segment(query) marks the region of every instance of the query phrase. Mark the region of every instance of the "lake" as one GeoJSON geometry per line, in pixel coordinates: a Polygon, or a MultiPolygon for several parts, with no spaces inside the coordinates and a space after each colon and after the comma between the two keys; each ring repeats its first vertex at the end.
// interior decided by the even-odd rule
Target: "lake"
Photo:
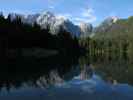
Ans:
{"type": "Polygon", "coordinates": [[[0,100],[133,100],[133,63],[127,59],[120,58],[106,59],[105,57],[101,58],[97,57],[90,58],[86,56],[80,57],[53,56],[55,57],[51,57],[42,59],[35,60],[34,58],[33,60],[29,59],[20,59],[9,61],[5,64],[4,62],[1,62],[0,79],[0,100]]]}

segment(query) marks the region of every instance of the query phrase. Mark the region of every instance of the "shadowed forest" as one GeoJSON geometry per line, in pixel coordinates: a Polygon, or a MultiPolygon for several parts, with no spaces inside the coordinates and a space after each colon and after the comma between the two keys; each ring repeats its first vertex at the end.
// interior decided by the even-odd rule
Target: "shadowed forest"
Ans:
{"type": "Polygon", "coordinates": [[[1,57],[10,57],[10,55],[13,55],[14,57],[19,56],[19,58],[22,54],[22,49],[36,48],[40,48],[48,50],[54,50],[60,53],[65,55],[66,54],[71,55],[75,53],[76,54],[78,54],[80,51],[81,47],[79,46],[77,37],[71,36],[72,35],[68,32],[62,29],[60,31],[57,35],[52,35],[49,31],[49,26],[47,26],[47,29],[41,29],[40,26],[35,23],[32,25],[27,24],[23,23],[22,24],[21,18],[17,17],[16,19],[12,20],[11,19],[9,14],[7,18],[6,17],[5,19],[3,15],[0,15],[0,43],[1,57]]]}

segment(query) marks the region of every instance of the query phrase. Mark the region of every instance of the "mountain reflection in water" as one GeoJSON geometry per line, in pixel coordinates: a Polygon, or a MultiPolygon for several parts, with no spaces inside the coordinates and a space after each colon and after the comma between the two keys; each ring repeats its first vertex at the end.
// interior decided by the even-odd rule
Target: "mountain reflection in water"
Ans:
{"type": "MultiPolygon", "coordinates": [[[[45,59],[37,61],[30,61],[32,62],[26,61],[16,61],[19,63],[12,63],[11,62],[10,67],[5,66],[0,72],[0,88],[1,86],[0,95],[0,100],[89,100],[87,99],[94,100],[133,100],[133,86],[128,84],[128,82],[126,83],[120,83],[119,80],[111,79],[113,80],[109,81],[104,78],[105,74],[104,75],[100,73],[100,68],[94,66],[96,66],[97,65],[91,64],[87,60],[83,58],[82,58],[78,61],[74,58],[70,59],[65,58],[65,60],[61,59],[57,57],[54,58],[46,59],[45,59]]],[[[107,72],[102,69],[102,73],[106,73],[107,72]]],[[[108,74],[107,77],[109,77],[108,74]]]]}

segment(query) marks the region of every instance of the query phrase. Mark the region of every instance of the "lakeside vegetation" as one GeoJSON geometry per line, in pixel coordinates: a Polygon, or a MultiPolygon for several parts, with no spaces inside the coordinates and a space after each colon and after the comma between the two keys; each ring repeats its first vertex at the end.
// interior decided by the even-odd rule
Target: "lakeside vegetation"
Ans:
{"type": "Polygon", "coordinates": [[[127,19],[122,19],[116,20],[118,21],[114,23],[105,30],[100,32],[96,32],[94,36],[90,38],[91,37],[85,38],[80,40],[80,45],[81,45],[86,48],[87,52],[86,56],[81,58],[80,61],[83,61],[88,64],[91,64],[92,68],[94,69],[96,73],[103,77],[105,80],[115,84],[120,83],[128,83],[132,85],[133,83],[133,78],[132,80],[133,72],[133,18],[132,16],[127,19]]]}
{"type": "Polygon", "coordinates": [[[108,29],[101,32],[94,33],[96,34],[91,38],[82,39],[80,40],[80,44],[84,47],[85,47],[88,52],[89,55],[92,56],[104,56],[106,59],[106,56],[109,60],[112,57],[116,58],[118,57],[122,58],[123,57],[127,57],[131,60],[132,60],[133,54],[133,17],[129,17],[128,19],[121,19],[117,20],[117,22],[112,24],[112,25],[108,27],[108,29]]]}
{"type": "MultiPolygon", "coordinates": [[[[11,21],[10,15],[6,18],[5,19],[3,15],[0,15],[0,50],[1,57],[6,56],[2,54],[7,54],[6,57],[9,55],[6,53],[12,49],[17,51],[17,56],[21,57],[22,55],[22,50],[31,48],[33,51],[33,48],[43,48],[47,53],[48,55],[48,51],[52,50],[57,51],[65,58],[67,54],[71,59],[74,55],[76,55],[78,60],[78,55],[82,50],[86,49],[86,57],[81,58],[79,61],[83,67],[84,69],[84,63],[88,65],[88,67],[91,63],[94,67],[96,71],[98,71],[102,70],[103,74],[109,78],[115,79],[120,82],[124,82],[128,81],[131,84],[133,84],[132,75],[133,69],[132,65],[133,59],[132,61],[133,55],[133,17],[129,17],[128,19],[120,19],[115,23],[108,27],[108,29],[102,32],[97,32],[93,37],[83,38],[80,39],[76,37],[74,37],[68,32],[62,29],[61,29],[59,33],[55,35],[52,35],[49,31],[49,26],[47,26],[47,29],[41,29],[41,27],[35,23],[33,24],[35,25],[31,25],[24,23],[22,23],[21,18],[17,17],[16,19],[12,20],[11,21]],[[119,74],[124,73],[121,75],[119,74]],[[116,72],[115,74],[113,73],[116,72]],[[115,77],[118,76],[120,77],[115,77]]],[[[7,67],[6,71],[9,68],[7,67]]],[[[56,57],[52,60],[56,59],[56,57]]],[[[31,67],[28,68],[31,69],[31,67]]]]}

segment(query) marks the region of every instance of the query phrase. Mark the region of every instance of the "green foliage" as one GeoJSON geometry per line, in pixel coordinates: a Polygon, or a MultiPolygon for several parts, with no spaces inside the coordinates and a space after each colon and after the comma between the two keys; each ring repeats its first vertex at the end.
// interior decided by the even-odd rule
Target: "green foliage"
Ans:
{"type": "Polygon", "coordinates": [[[130,57],[133,57],[133,51],[132,53],[133,49],[133,17],[129,17],[128,19],[120,19],[115,23],[114,23],[110,26],[107,28],[109,29],[105,31],[107,32],[102,32],[98,33],[100,32],[95,33],[94,37],[90,38],[92,39],[87,39],[81,44],[87,43],[87,45],[85,46],[90,54],[91,55],[101,55],[110,56],[108,55],[114,56],[112,55],[116,56],[117,55],[121,57],[126,55],[130,57]]]}
{"type": "Polygon", "coordinates": [[[133,70],[133,17],[129,17],[128,19],[121,19],[114,23],[110,26],[109,26],[107,31],[106,29],[106,32],[103,31],[95,33],[94,37],[88,39],[82,40],[80,40],[80,45],[86,47],[87,51],[87,56],[83,59],[87,59],[84,61],[87,61],[92,64],[95,70],[99,72],[99,74],[104,76],[106,80],[114,82],[119,82],[133,84],[133,78],[132,80],[133,72],[132,74],[133,70]]]}

